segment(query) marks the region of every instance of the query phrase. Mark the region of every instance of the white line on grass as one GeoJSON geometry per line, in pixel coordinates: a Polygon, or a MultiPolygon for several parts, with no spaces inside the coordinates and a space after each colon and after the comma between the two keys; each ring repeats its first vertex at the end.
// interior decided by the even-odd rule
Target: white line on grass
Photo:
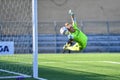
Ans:
{"type": "Polygon", "coordinates": [[[91,62],[106,62],[104,61],[54,61],[56,62],[52,61],[48,61],[50,62],[39,62],[42,63],[46,63],[44,64],[49,63],[51,64],[52,63],[78,63],[91,62]]]}
{"type": "Polygon", "coordinates": [[[57,62],[51,61],[47,62],[39,62],[45,64],[50,63],[48,64],[57,63],[85,63],[92,62],[90,63],[95,62],[101,62],[114,64],[120,64],[120,62],[107,61],[65,61],[61,62],[63,61],[57,61],[59,62],[55,61],[57,62]]]}
{"type": "Polygon", "coordinates": [[[120,64],[120,62],[109,61],[105,61],[103,62],[114,64],[120,64]]]}
{"type": "Polygon", "coordinates": [[[18,75],[20,76],[0,76],[0,79],[4,79],[15,78],[24,78],[31,77],[31,76],[19,73],[6,70],[0,69],[1,72],[4,72],[12,74],[18,75]]]}
{"type": "Polygon", "coordinates": [[[0,69],[1,72],[4,72],[12,74],[19,75],[25,77],[31,77],[31,76],[19,73],[11,71],[0,69]]]}
{"type": "MultiPolygon", "coordinates": [[[[23,74],[11,71],[0,69],[1,72],[4,72],[12,74],[18,75],[20,76],[0,76],[0,79],[4,79],[13,78],[28,78],[33,77],[25,74],[23,74]]],[[[48,79],[40,78],[39,77],[34,79],[42,80],[46,80],[48,79]]]]}
{"type": "Polygon", "coordinates": [[[0,77],[0,79],[5,79],[16,78],[25,78],[22,76],[2,76],[4,77],[0,77]]]}
{"type": "Polygon", "coordinates": [[[120,64],[120,62],[108,61],[67,61],[69,62],[78,63],[91,62],[102,62],[114,64],[120,64]]]}

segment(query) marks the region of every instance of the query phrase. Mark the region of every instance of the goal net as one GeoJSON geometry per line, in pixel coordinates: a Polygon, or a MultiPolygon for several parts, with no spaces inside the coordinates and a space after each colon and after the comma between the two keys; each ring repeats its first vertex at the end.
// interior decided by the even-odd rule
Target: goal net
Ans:
{"type": "Polygon", "coordinates": [[[32,77],[33,75],[33,53],[33,38],[32,33],[33,35],[32,20],[32,0],[0,0],[0,43],[2,43],[3,45],[0,44],[0,79],[11,78],[19,78],[32,77]],[[13,51],[15,53],[11,55],[5,53],[9,53],[9,51],[13,51]],[[8,46],[10,45],[7,44],[13,45],[14,48],[8,46]],[[9,44],[12,42],[14,44],[9,44]]]}

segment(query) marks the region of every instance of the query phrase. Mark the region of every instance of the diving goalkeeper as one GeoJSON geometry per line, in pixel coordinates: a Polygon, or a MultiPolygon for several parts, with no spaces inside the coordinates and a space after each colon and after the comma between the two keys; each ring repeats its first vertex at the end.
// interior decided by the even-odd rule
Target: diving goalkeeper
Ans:
{"type": "Polygon", "coordinates": [[[72,23],[73,24],[65,23],[65,26],[60,29],[60,33],[64,35],[67,35],[69,40],[68,41],[63,47],[64,50],[78,51],[80,51],[86,48],[87,44],[88,37],[80,30],[79,29],[77,24],[76,19],[74,16],[74,13],[70,10],[69,9],[69,13],[71,17],[72,23]],[[75,44],[73,45],[70,44],[73,42],[75,42],[75,44]]]}

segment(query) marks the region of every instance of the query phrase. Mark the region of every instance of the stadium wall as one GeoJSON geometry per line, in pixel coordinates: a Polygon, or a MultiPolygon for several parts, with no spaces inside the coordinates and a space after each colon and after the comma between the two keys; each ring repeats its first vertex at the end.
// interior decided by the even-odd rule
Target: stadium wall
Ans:
{"type": "MultiPolygon", "coordinates": [[[[38,0],[38,19],[39,23],[45,23],[45,25],[43,24],[39,24],[38,31],[40,33],[49,33],[53,34],[54,32],[54,26],[56,25],[52,25],[50,22],[54,23],[55,22],[71,22],[70,17],[68,14],[68,10],[71,9],[73,10],[76,15],[77,19],[78,22],[85,21],[120,21],[120,4],[119,6],[120,0],[38,0]],[[47,23],[49,24],[46,24],[47,23]]],[[[32,20],[32,8],[31,1],[33,0],[0,0],[0,22],[31,22],[32,20]]],[[[59,25],[60,27],[64,25],[64,23],[62,23],[59,25]]],[[[91,28],[88,27],[89,31],[93,32],[92,31],[91,28]]],[[[96,28],[96,31],[98,31],[100,30],[96,28]]],[[[31,29],[31,24],[30,27],[31,29]]],[[[95,26],[94,24],[93,26],[95,26]]],[[[104,28],[104,25],[103,26],[104,28]]]]}
{"type": "Polygon", "coordinates": [[[73,10],[76,15],[76,16],[79,22],[81,20],[85,21],[87,20],[92,21],[90,20],[95,21],[116,21],[120,20],[120,4],[119,6],[120,0],[38,0],[38,16],[39,14],[38,18],[40,22],[49,21],[47,22],[52,21],[70,21],[69,15],[68,14],[68,10],[71,9],[73,10]]]}
{"type": "MultiPolygon", "coordinates": [[[[120,52],[120,35],[116,34],[109,35],[99,34],[98,35],[94,34],[95,35],[91,34],[93,35],[87,35],[88,37],[88,43],[86,49],[81,52],[120,52]]],[[[66,36],[51,34],[39,34],[38,41],[38,49],[39,53],[62,53],[63,51],[62,46],[63,48],[63,46],[66,42],[68,40],[66,36]]],[[[16,36],[12,35],[1,35],[0,37],[1,37],[0,41],[14,41],[15,53],[32,53],[32,36],[30,35],[20,35],[16,36]]],[[[66,52],[68,52],[67,50],[66,52]]]]}
{"type": "MultiPolygon", "coordinates": [[[[85,21],[87,20],[98,21],[116,21],[120,20],[120,4],[119,6],[120,0],[38,0],[38,18],[39,22],[43,22],[56,21],[69,21],[70,19],[68,14],[68,10],[71,9],[73,10],[79,22],[81,20],[85,21]]],[[[32,10],[31,1],[33,0],[0,0],[0,13],[1,11],[0,17],[0,21],[31,21],[32,15],[32,10]]]]}
{"type": "MultiPolygon", "coordinates": [[[[103,45],[104,46],[98,47],[96,47],[100,49],[94,50],[94,49],[91,51],[98,51],[102,52],[101,50],[110,52],[110,48],[108,49],[104,49],[109,47],[107,46],[105,46],[103,44],[105,40],[106,45],[109,45],[115,49],[112,50],[117,52],[120,50],[119,47],[120,39],[119,41],[120,27],[120,4],[119,6],[120,0],[38,0],[38,17],[39,23],[38,27],[39,39],[39,52],[44,53],[45,53],[45,45],[49,46],[51,48],[51,44],[45,44],[44,45],[43,41],[46,41],[46,43],[51,43],[51,40],[54,44],[53,43],[52,45],[54,45],[52,51],[48,50],[46,51],[50,52],[62,52],[60,51],[63,44],[66,40],[65,39],[62,43],[58,41],[59,37],[64,38],[59,35],[59,31],[60,27],[64,25],[65,22],[71,22],[70,17],[68,14],[68,10],[71,9],[75,12],[78,22],[79,28],[85,32],[89,37],[96,40],[95,42],[94,45],[99,45],[99,43],[97,43],[96,37],[104,40],[100,41],[101,45],[103,45]],[[109,40],[109,38],[113,40],[109,41],[114,43],[116,44],[108,44],[109,40]],[[116,45],[117,47],[117,48],[115,47],[116,45]],[[43,39],[42,41],[40,40],[43,39]]],[[[15,53],[32,53],[32,22],[31,24],[32,18],[32,10],[31,1],[33,0],[0,0],[0,41],[14,41],[15,43],[15,53]]],[[[87,50],[85,51],[90,51],[87,47],[87,50]]],[[[90,46],[92,45],[91,43],[90,46]]]]}

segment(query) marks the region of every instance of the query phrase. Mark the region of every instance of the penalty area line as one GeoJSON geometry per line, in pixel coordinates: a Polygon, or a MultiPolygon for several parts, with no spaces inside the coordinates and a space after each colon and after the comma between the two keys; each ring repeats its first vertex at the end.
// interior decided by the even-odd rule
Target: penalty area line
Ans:
{"type": "Polygon", "coordinates": [[[90,63],[88,62],[92,63],[97,62],[107,63],[116,64],[120,64],[120,62],[108,61],[62,61],[64,62],[60,61],[61,62],[57,61],[59,62],[55,61],[57,62],[50,61],[48,62],[39,62],[42,63],[48,64],[57,63],[90,63]]]}
{"type": "Polygon", "coordinates": [[[120,64],[120,62],[109,61],[105,61],[103,62],[114,64],[120,64]]]}
{"type": "Polygon", "coordinates": [[[101,62],[114,64],[120,64],[120,62],[108,61],[68,61],[70,64],[70,62],[74,63],[78,63],[91,62],[101,62]]]}

